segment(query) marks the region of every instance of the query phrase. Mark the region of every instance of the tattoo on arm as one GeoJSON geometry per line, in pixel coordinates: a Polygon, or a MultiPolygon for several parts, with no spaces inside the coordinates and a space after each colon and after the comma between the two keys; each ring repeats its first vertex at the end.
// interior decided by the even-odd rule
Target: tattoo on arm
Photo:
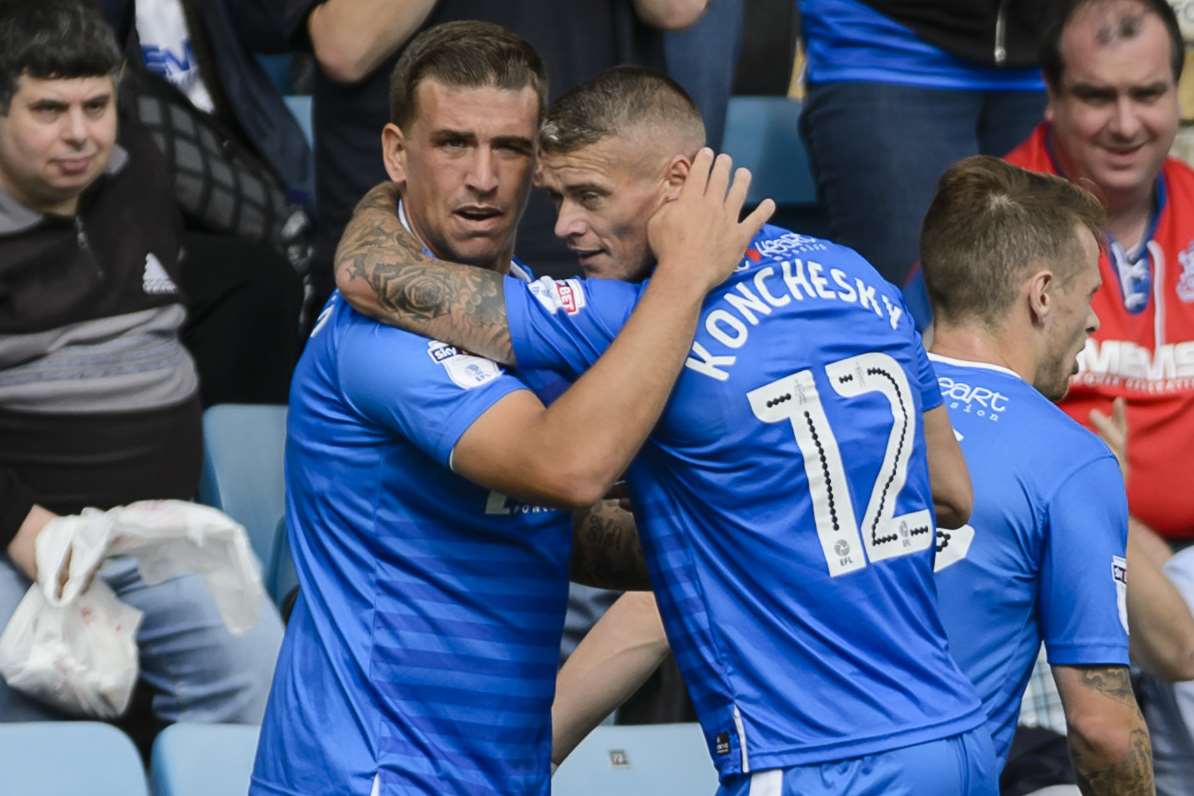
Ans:
{"type": "Polygon", "coordinates": [[[649,590],[651,586],[633,515],[619,507],[615,501],[606,501],[575,514],[570,579],[576,582],[601,588],[625,590],[649,590]]]}
{"type": "Polygon", "coordinates": [[[1128,708],[1124,729],[1128,732],[1128,751],[1118,759],[1110,759],[1104,749],[1098,748],[1079,732],[1071,731],[1069,736],[1072,758],[1077,780],[1082,793],[1088,796],[1134,796],[1138,794],[1154,794],[1151,745],[1147,729],[1133,694],[1128,670],[1122,666],[1082,668],[1080,684],[1128,708]]]}
{"type": "Polygon", "coordinates": [[[507,324],[502,275],[488,269],[444,263],[423,252],[423,246],[402,224],[394,212],[391,198],[375,189],[360,202],[336,252],[336,270],[340,274],[342,292],[355,308],[384,322],[427,336],[443,340],[504,363],[513,362],[513,351],[507,324]]]}
{"type": "Polygon", "coordinates": [[[1081,669],[1081,684],[1086,687],[1125,705],[1137,706],[1131,684],[1128,670],[1120,665],[1109,667],[1085,667],[1081,669]]]}
{"type": "Polygon", "coordinates": [[[1080,790],[1087,796],[1151,796],[1155,793],[1150,740],[1146,729],[1140,728],[1131,731],[1129,752],[1122,759],[1108,763],[1080,738],[1072,738],[1071,746],[1076,777],[1080,790]]]}

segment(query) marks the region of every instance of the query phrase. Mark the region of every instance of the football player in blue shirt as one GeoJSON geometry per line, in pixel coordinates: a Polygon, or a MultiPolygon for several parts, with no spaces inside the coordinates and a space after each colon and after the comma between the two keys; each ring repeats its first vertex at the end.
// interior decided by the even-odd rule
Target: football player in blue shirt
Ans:
{"type": "MultiPolygon", "coordinates": [[[[980,701],[951,658],[936,606],[933,576],[934,522],[957,528],[969,514],[970,486],[931,367],[899,293],[854,252],[829,242],[766,226],[748,247],[736,273],[705,300],[690,354],[660,423],[630,468],[630,484],[655,590],[673,650],[693,698],[724,793],[995,794],[993,753],[980,701]]],[[[625,67],[611,70],[557,100],[542,129],[543,183],[560,204],[557,227],[589,274],[636,281],[655,268],[653,278],[642,285],[608,279],[520,282],[442,263],[393,242],[403,231],[393,220],[385,187],[373,189],[346,232],[338,265],[339,284],[361,307],[389,322],[456,342],[520,367],[553,369],[577,379],[615,339],[660,272],[645,219],[673,198],[705,137],[700,115],[678,85],[650,71],[625,67]],[[429,302],[423,286],[431,283],[440,291],[429,302]]],[[[589,423],[588,437],[611,432],[607,426],[589,423]]],[[[628,374],[624,389],[639,389],[628,374]]]]}
{"type": "Polygon", "coordinates": [[[1000,768],[1007,758],[1022,696],[1042,641],[1065,709],[1072,760],[1084,794],[1142,794],[1154,792],[1149,737],[1129,683],[1126,556],[1128,517],[1123,477],[1113,451],[1054,405],[1066,392],[1080,352],[1099,324],[1089,303],[1101,284],[1098,263],[1105,214],[1097,199],[1063,179],[1032,173],[987,156],[962,160],[944,174],[923,226],[920,258],[936,317],[930,358],[975,485],[971,521],[960,529],[940,532],[936,565],[941,611],[954,655],[983,697],[1000,768]]]}
{"type": "MultiPolygon", "coordinates": [[[[771,210],[770,203],[739,223],[750,176],[704,150],[674,202],[650,221],[651,241],[663,251],[658,273],[623,334],[596,366],[545,409],[527,383],[548,391],[552,385],[528,373],[525,381],[458,347],[378,324],[333,296],[321,315],[293,379],[286,456],[288,526],[301,592],[288,626],[262,731],[251,790],[255,794],[547,794],[549,790],[550,712],[567,589],[572,516],[544,505],[585,506],[601,499],[653,426],[684,360],[704,295],[729,273],[771,210]]],[[[400,204],[387,212],[410,228],[412,246],[471,263],[468,272],[511,273],[515,227],[529,193],[546,82],[539,59],[526,43],[495,25],[462,21],[430,29],[408,45],[393,75],[393,121],[382,134],[387,171],[402,187],[400,204]]],[[[433,307],[437,288],[428,281],[422,294],[433,307]]]]}

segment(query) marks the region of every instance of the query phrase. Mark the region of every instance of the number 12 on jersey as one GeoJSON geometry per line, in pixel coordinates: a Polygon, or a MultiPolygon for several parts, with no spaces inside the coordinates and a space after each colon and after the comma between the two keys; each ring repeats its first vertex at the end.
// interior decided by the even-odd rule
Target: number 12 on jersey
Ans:
{"type": "Polygon", "coordinates": [[[906,375],[896,360],[885,354],[871,352],[840,360],[827,366],[825,372],[836,394],[848,399],[877,391],[889,401],[893,418],[882,461],[868,498],[861,526],[856,521],[850,489],[837,440],[831,428],[811,370],[797,371],[746,394],[756,418],[766,423],[790,422],[802,456],[812,504],[816,529],[831,578],[863,568],[869,563],[928,549],[934,538],[932,514],[927,508],[894,517],[896,499],[905,485],[908,464],[916,438],[918,415],[906,375]]]}

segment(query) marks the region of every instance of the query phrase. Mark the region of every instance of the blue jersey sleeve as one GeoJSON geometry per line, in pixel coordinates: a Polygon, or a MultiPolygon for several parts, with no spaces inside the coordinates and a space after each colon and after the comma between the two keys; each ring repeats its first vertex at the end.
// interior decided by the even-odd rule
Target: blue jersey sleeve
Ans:
{"type": "Polygon", "coordinates": [[[1108,454],[1076,469],[1062,482],[1048,502],[1047,532],[1043,552],[1039,599],[1042,633],[1050,665],[1125,664],[1129,663],[1126,606],[1126,551],[1128,515],[1123,479],[1116,460],[1108,454]]]}
{"type": "Polygon", "coordinates": [[[604,279],[577,279],[555,280],[545,277],[529,283],[508,277],[505,281],[505,295],[508,323],[517,364],[520,369],[535,368],[554,371],[574,381],[602,355],[628,319],[645,286],[604,279]]]}
{"type": "Polygon", "coordinates": [[[944,402],[933,365],[929,359],[920,334],[914,331],[916,343],[918,372],[922,399],[922,411],[926,412],[939,406],[944,402]]]}
{"type": "Polygon", "coordinates": [[[431,340],[361,318],[347,328],[340,342],[339,370],[341,388],[347,401],[367,419],[408,439],[424,452],[445,466],[449,466],[452,449],[466,430],[501,398],[513,391],[526,388],[523,383],[489,360],[463,352],[448,344],[431,340]]]}

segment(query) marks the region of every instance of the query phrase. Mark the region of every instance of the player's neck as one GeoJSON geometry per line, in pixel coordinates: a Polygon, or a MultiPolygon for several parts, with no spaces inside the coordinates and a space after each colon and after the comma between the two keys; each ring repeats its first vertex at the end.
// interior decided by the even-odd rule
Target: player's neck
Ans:
{"type": "Polygon", "coordinates": [[[936,321],[932,330],[929,351],[940,356],[963,361],[998,366],[1012,371],[1027,381],[1032,380],[1032,347],[1013,340],[978,323],[951,324],[936,321]]]}

